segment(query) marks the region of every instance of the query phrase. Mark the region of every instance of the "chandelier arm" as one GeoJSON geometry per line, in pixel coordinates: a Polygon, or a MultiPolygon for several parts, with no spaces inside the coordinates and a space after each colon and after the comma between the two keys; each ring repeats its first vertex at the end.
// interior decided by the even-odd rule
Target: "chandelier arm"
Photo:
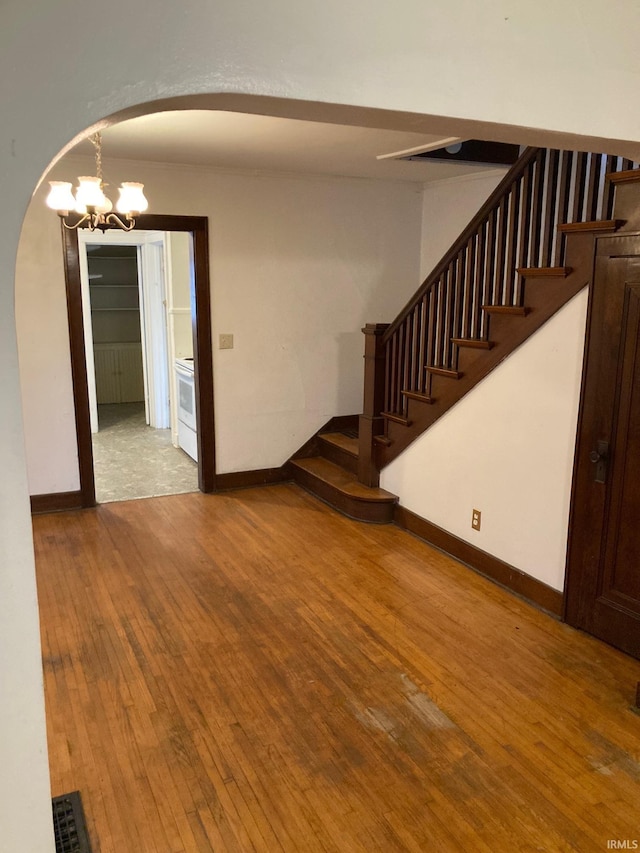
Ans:
{"type": "Polygon", "coordinates": [[[76,230],[83,226],[86,221],[91,219],[90,214],[85,214],[74,224],[68,224],[66,220],[66,216],[60,213],[60,218],[65,229],[70,230],[76,230]]]}
{"type": "Polygon", "coordinates": [[[67,216],[63,214],[59,214],[64,228],[71,231],[84,227],[92,231],[98,229],[105,230],[106,226],[113,225],[126,232],[132,231],[135,226],[135,218],[128,216],[126,218],[126,224],[119,216],[114,213],[110,213],[103,218],[96,214],[85,213],[75,223],[71,224],[67,221],[67,216]]]}
{"type": "Polygon", "coordinates": [[[105,222],[108,224],[112,224],[116,225],[123,230],[127,232],[132,230],[135,226],[135,219],[131,217],[127,217],[128,224],[124,223],[117,214],[113,213],[109,213],[105,218],[105,222]]]}

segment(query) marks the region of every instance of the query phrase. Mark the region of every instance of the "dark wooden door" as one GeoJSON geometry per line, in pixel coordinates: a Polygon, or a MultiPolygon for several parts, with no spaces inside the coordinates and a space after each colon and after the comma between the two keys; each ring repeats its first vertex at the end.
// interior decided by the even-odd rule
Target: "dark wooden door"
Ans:
{"type": "Polygon", "coordinates": [[[579,429],[570,533],[566,611],[567,621],[640,659],[640,237],[613,237],[598,240],[591,302],[581,420],[579,429]]]}

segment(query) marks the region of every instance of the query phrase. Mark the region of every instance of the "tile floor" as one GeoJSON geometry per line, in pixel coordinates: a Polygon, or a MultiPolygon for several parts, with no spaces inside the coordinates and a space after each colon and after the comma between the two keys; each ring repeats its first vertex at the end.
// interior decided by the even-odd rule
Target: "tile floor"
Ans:
{"type": "Polygon", "coordinates": [[[172,446],[170,429],[152,429],[145,424],[144,403],[128,403],[103,405],[99,406],[99,431],[93,438],[94,469],[97,499],[98,503],[198,491],[197,464],[183,451],[172,446]]]}

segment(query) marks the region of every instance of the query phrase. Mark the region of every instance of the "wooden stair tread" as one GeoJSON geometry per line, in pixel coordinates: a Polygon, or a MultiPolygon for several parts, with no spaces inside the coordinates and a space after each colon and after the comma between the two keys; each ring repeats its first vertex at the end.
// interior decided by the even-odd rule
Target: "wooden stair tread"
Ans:
{"type": "Polygon", "coordinates": [[[359,482],[355,476],[339,466],[321,457],[308,457],[292,460],[291,465],[305,471],[344,494],[361,501],[389,503],[394,503],[398,500],[396,496],[382,489],[366,486],[359,482]]]}
{"type": "Polygon", "coordinates": [[[394,412],[381,412],[381,416],[386,419],[405,426],[411,426],[411,420],[404,416],[394,412]]]}
{"type": "Polygon", "coordinates": [[[517,267],[517,273],[528,278],[539,277],[558,277],[565,278],[572,272],[572,268],[567,266],[560,267],[539,267],[529,268],[517,267]]]}
{"type": "Polygon", "coordinates": [[[377,444],[384,447],[388,447],[392,445],[392,440],[385,435],[382,434],[373,436],[373,441],[377,444]]]}
{"type": "Polygon", "coordinates": [[[319,440],[327,442],[335,446],[357,458],[359,451],[359,442],[357,437],[351,436],[341,432],[334,432],[330,433],[322,433],[318,436],[319,440]]]}
{"type": "Polygon", "coordinates": [[[488,340],[476,338],[451,338],[451,342],[459,347],[475,348],[478,349],[489,350],[493,348],[494,342],[488,340]]]}
{"type": "Polygon", "coordinates": [[[427,365],[425,368],[427,372],[437,376],[440,376],[453,379],[461,379],[462,373],[453,369],[434,366],[427,365]]]}
{"type": "Polygon", "coordinates": [[[624,224],[625,220],[614,219],[616,220],[601,220],[586,222],[565,223],[558,226],[558,231],[565,234],[571,233],[609,231],[614,231],[624,224]]]}
{"type": "Polygon", "coordinates": [[[483,305],[482,310],[489,313],[517,316],[526,316],[530,310],[528,307],[520,306],[494,305],[483,305]]]}
{"type": "Polygon", "coordinates": [[[606,178],[610,182],[615,184],[620,183],[627,183],[640,181],[640,168],[627,170],[613,173],[607,173],[606,178]]]}
{"type": "Polygon", "coordinates": [[[420,392],[409,390],[402,390],[401,393],[406,398],[422,402],[426,404],[433,404],[435,401],[435,399],[429,395],[420,392]]]}

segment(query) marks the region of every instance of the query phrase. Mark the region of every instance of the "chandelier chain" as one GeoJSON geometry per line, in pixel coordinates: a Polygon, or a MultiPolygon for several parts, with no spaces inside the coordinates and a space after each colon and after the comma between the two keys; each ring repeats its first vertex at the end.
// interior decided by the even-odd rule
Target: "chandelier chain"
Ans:
{"type": "Polygon", "coordinates": [[[89,138],[94,146],[95,150],[96,172],[100,182],[100,186],[102,186],[103,179],[102,166],[102,138],[100,132],[97,132],[89,138]]]}

